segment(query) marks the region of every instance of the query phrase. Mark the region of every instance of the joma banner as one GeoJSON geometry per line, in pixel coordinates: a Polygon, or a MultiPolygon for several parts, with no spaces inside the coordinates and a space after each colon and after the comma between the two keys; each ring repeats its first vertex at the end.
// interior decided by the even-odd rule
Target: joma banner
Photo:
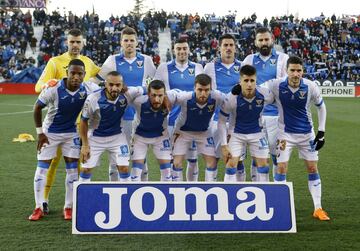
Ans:
{"type": "Polygon", "coordinates": [[[95,182],[81,183],[76,182],[74,191],[73,234],[118,234],[141,233],[208,233],[231,232],[296,232],[295,214],[292,183],[174,183],[149,182],[145,183],[99,183],[95,182]]]}

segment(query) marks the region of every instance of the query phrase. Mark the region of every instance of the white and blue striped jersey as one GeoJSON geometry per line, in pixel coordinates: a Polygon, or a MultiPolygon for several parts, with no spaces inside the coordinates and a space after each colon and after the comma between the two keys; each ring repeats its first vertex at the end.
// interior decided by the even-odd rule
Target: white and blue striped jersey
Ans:
{"type": "MultiPolygon", "coordinates": [[[[203,68],[200,64],[189,61],[185,64],[181,66],[175,59],[171,61],[166,63],[161,63],[158,68],[155,75],[154,79],[162,80],[165,84],[166,90],[178,89],[182,91],[193,91],[195,83],[195,77],[203,72],[203,68]]],[[[174,106],[171,111],[169,117],[169,125],[174,126],[176,118],[177,118],[180,112],[180,106],[174,106]]]]}
{"type": "MultiPolygon", "coordinates": [[[[273,49],[270,56],[264,57],[259,53],[251,54],[246,57],[242,63],[242,65],[251,65],[256,68],[257,84],[261,84],[269,80],[277,78],[281,78],[287,76],[286,69],[286,65],[289,57],[286,53],[279,52],[273,49]]],[[[273,104],[270,104],[265,107],[263,115],[274,116],[278,115],[277,107],[273,104]]]]}
{"type": "Polygon", "coordinates": [[[171,103],[174,99],[171,95],[176,95],[175,104],[182,106],[181,107],[181,111],[176,121],[175,126],[175,132],[181,131],[200,132],[204,132],[208,130],[210,121],[215,111],[222,103],[225,98],[225,94],[219,91],[215,90],[211,91],[207,101],[204,105],[201,105],[196,102],[195,92],[180,92],[176,90],[171,90],[173,91],[168,92],[168,96],[171,103]]]}
{"type": "Polygon", "coordinates": [[[144,93],[144,87],[128,87],[128,91],[123,94],[120,94],[118,98],[114,101],[108,100],[105,93],[105,89],[100,90],[89,95],[83,107],[81,119],[86,121],[87,119],[89,122],[89,131],[93,136],[104,137],[116,135],[121,133],[122,131],[121,123],[125,113],[126,108],[132,103],[134,99],[144,93]]]}
{"type": "Polygon", "coordinates": [[[63,78],[62,80],[58,81],[56,85],[52,87],[45,88],[40,94],[37,100],[37,104],[43,107],[48,106],[48,111],[45,118],[43,122],[43,127],[45,132],[54,133],[69,133],[76,132],[76,119],[80,112],[88,95],[97,90],[101,88],[97,85],[90,82],[86,82],[82,83],[77,91],[72,92],[66,88],[66,85],[63,78]]]}
{"type": "MultiPolygon", "coordinates": [[[[241,93],[238,95],[234,95],[231,93],[228,94],[223,104],[222,103],[220,114],[227,118],[223,121],[226,121],[230,116],[229,129],[230,133],[250,134],[262,132],[261,116],[263,112],[265,106],[274,102],[274,96],[272,92],[267,88],[262,86],[257,86],[255,90],[255,96],[250,99],[244,97],[241,93]]],[[[222,145],[226,144],[226,140],[225,142],[221,142],[222,145]]],[[[220,119],[219,123],[224,120],[220,119]]]]}
{"type": "MultiPolygon", "coordinates": [[[[147,79],[151,79],[155,76],[156,69],[150,56],[144,55],[145,54],[136,53],[136,57],[130,60],[125,58],[123,53],[119,53],[121,54],[112,55],[108,57],[102,66],[97,76],[98,80],[104,80],[109,72],[113,71],[117,71],[122,75],[124,83],[128,86],[146,86],[147,79]]],[[[128,109],[125,113],[124,120],[133,120],[135,111],[133,107],[128,107],[128,109]]]]}
{"type": "MultiPolygon", "coordinates": [[[[279,119],[278,121],[280,129],[288,133],[303,134],[312,132],[313,128],[310,106],[314,104],[318,107],[325,106],[318,85],[312,81],[304,78],[301,79],[299,88],[294,89],[288,85],[288,79],[286,76],[285,78],[272,80],[265,82],[264,85],[268,87],[273,93],[279,110],[279,119]]],[[[326,115],[324,116],[320,116],[319,123],[319,130],[325,131],[325,121],[326,115]]]]}
{"type": "MultiPolygon", "coordinates": [[[[230,92],[233,86],[239,83],[240,79],[240,73],[241,61],[235,60],[232,64],[228,65],[222,63],[220,58],[212,62],[205,64],[204,72],[211,77],[212,81],[212,89],[221,91],[221,92],[226,94],[230,92]]],[[[219,109],[217,109],[214,117],[214,121],[218,120],[219,109]]]]}
{"type": "Polygon", "coordinates": [[[162,136],[164,131],[166,132],[167,126],[168,121],[167,120],[168,111],[165,109],[154,110],[151,105],[148,95],[143,95],[138,97],[134,100],[133,104],[136,110],[136,114],[134,127],[136,128],[135,133],[145,138],[153,138],[162,136]]]}

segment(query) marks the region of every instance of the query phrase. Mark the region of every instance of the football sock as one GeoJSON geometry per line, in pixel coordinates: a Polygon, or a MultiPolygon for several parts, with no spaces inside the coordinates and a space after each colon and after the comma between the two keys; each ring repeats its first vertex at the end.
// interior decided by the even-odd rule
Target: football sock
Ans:
{"type": "Polygon", "coordinates": [[[319,173],[310,173],[312,174],[308,174],[308,184],[309,190],[311,194],[313,201],[315,210],[316,209],[321,208],[321,182],[319,173]]]}

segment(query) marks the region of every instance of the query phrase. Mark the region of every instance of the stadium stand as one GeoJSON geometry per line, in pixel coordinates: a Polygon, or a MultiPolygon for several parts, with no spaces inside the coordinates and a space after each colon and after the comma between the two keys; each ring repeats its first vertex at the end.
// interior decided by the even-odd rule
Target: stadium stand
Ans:
{"type": "Polygon", "coordinates": [[[139,35],[139,51],[153,57],[155,65],[172,57],[171,53],[172,43],[179,37],[187,38],[191,49],[190,60],[204,64],[213,60],[217,55],[218,38],[225,33],[233,34],[238,42],[238,59],[242,60],[249,54],[255,51],[253,43],[255,29],[260,26],[268,26],[273,32],[276,42],[276,49],[281,50],[290,55],[297,55],[304,58],[305,64],[306,77],[312,79],[339,79],[355,81],[360,79],[360,17],[343,16],[342,18],[320,16],[305,20],[296,18],[292,15],[269,19],[264,19],[262,23],[258,22],[255,14],[238,22],[235,19],[235,14],[219,17],[213,14],[203,16],[186,14],[159,12],[147,13],[143,18],[139,19],[131,15],[111,17],[107,20],[101,20],[97,14],[87,12],[82,16],[77,16],[70,12],[66,15],[61,15],[55,11],[49,14],[38,8],[32,15],[28,12],[24,14],[20,10],[0,12],[0,72],[1,80],[9,81],[18,73],[25,70],[32,71],[38,67],[43,67],[52,56],[58,55],[66,51],[65,34],[68,29],[76,27],[82,29],[86,35],[86,43],[83,53],[93,59],[95,63],[101,66],[107,57],[120,51],[119,38],[121,29],[127,26],[135,27],[139,35]]]}

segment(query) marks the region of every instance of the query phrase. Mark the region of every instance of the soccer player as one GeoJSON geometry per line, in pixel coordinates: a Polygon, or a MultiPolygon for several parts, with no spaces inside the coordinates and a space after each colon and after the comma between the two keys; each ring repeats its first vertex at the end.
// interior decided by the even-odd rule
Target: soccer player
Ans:
{"type": "MultiPolygon", "coordinates": [[[[83,37],[81,31],[78,29],[72,29],[68,32],[67,39],[68,51],[62,55],[56,56],[51,58],[47,64],[43,72],[35,86],[36,93],[40,93],[43,88],[49,85],[49,86],[57,84],[57,80],[67,77],[67,73],[66,73],[69,63],[73,59],[79,59],[84,62],[86,70],[84,81],[88,81],[91,77],[95,77],[100,69],[99,67],[95,65],[93,61],[89,58],[80,54],[83,47],[83,37]]],[[[49,213],[48,199],[51,188],[55,180],[55,174],[61,158],[61,151],[59,147],[56,157],[54,157],[51,163],[47,173],[47,183],[45,189],[45,201],[43,207],[45,214],[49,213]]]]}
{"type": "MultiPolygon", "coordinates": [[[[230,34],[225,34],[220,37],[219,42],[220,58],[216,60],[205,65],[204,72],[210,76],[212,80],[212,87],[214,90],[218,90],[225,94],[229,93],[234,85],[238,84],[240,77],[240,70],[241,62],[235,59],[236,47],[236,41],[234,37],[230,34]]],[[[221,156],[221,146],[217,130],[218,122],[217,124],[218,118],[219,110],[217,110],[214,117],[213,121],[211,123],[211,131],[213,135],[215,141],[216,147],[216,153],[217,161],[221,156]]],[[[239,164],[237,175],[240,176],[244,174],[244,167],[241,161],[239,164]]]]}
{"type": "MultiPolygon", "coordinates": [[[[257,72],[257,84],[259,85],[269,80],[286,76],[286,63],[289,55],[276,51],[274,48],[274,41],[271,33],[266,27],[261,27],[256,30],[255,37],[255,45],[258,51],[257,53],[248,55],[242,63],[242,66],[248,64],[254,66],[257,72]]],[[[268,104],[265,108],[262,116],[264,129],[268,140],[270,152],[273,164],[273,176],[276,172],[276,141],[277,129],[278,111],[276,105],[272,104],[268,104]]],[[[252,180],[256,180],[256,166],[254,160],[252,163],[251,174],[252,180]]]]}
{"type": "Polygon", "coordinates": [[[161,181],[172,181],[171,170],[171,158],[172,160],[171,152],[170,137],[167,129],[168,119],[167,120],[170,107],[167,103],[165,84],[160,80],[152,80],[148,87],[148,95],[145,95],[138,97],[134,100],[134,104],[136,111],[135,128],[135,132],[133,140],[133,145],[131,179],[133,181],[140,181],[141,174],[144,167],[145,158],[147,153],[148,147],[152,146],[155,155],[160,165],[161,181]]]}
{"type": "Polygon", "coordinates": [[[76,129],[76,119],[80,112],[87,96],[91,92],[100,88],[96,85],[91,83],[83,83],[83,79],[85,75],[85,64],[79,59],[72,59],[67,68],[67,77],[58,82],[54,87],[44,89],[39,96],[34,108],[34,118],[38,137],[37,156],[38,162],[34,178],[35,209],[28,219],[34,221],[41,219],[43,215],[44,191],[47,178],[47,173],[52,159],[56,156],[57,148],[61,147],[66,165],[66,177],[65,184],[66,190],[64,212],[64,219],[70,220],[72,216],[73,192],[73,182],[78,180],[78,162],[80,151],[80,143],[79,136],[76,129]],[[47,106],[48,111],[43,123],[41,121],[43,108],[47,106]]]}
{"type": "MultiPolygon", "coordinates": [[[[173,170],[173,181],[182,181],[183,177],[182,170],[183,170],[182,163],[188,148],[195,141],[198,153],[201,153],[206,163],[205,180],[208,181],[216,181],[216,166],[215,147],[214,140],[210,132],[209,127],[210,121],[216,109],[223,101],[225,95],[218,90],[211,91],[211,78],[205,74],[199,74],[195,79],[194,91],[177,93],[176,104],[181,105],[181,111],[177,119],[174,131],[174,146],[173,153],[174,157],[173,170]]],[[[167,95],[176,93],[175,91],[167,95]]]]}
{"type": "Polygon", "coordinates": [[[105,88],[88,96],[82,111],[80,126],[80,135],[82,140],[81,153],[80,157],[82,164],[79,181],[83,182],[91,180],[92,169],[97,166],[101,155],[104,151],[108,151],[110,160],[115,163],[118,171],[119,179],[121,182],[130,181],[129,164],[130,152],[129,143],[123,131],[123,117],[128,106],[133,100],[144,92],[142,87],[131,87],[127,88],[124,84],[122,76],[116,71],[110,71],[105,78],[105,88]]]}
{"type": "Polygon", "coordinates": [[[312,216],[323,221],[331,220],[326,212],[322,209],[321,200],[321,181],[317,166],[318,158],[318,152],[323,146],[325,142],[326,107],[317,84],[310,80],[303,78],[303,62],[301,58],[292,55],[287,62],[287,71],[288,77],[269,81],[264,84],[274,93],[279,112],[279,118],[278,122],[279,132],[277,136],[277,156],[278,164],[277,171],[275,175],[275,182],[282,182],[286,181],[286,175],[288,167],[288,162],[293,148],[297,147],[299,151],[299,158],[304,159],[308,174],[308,185],[313,201],[315,210],[312,216]],[[311,104],[316,104],[318,115],[318,130],[315,137],[310,108],[311,104]]]}
{"type": "Polygon", "coordinates": [[[223,156],[226,164],[225,181],[245,181],[245,174],[240,175],[236,175],[236,169],[241,156],[246,152],[247,145],[249,145],[251,155],[255,162],[258,171],[256,174],[256,181],[264,182],[269,180],[269,168],[268,164],[269,150],[265,134],[262,129],[261,120],[261,115],[265,105],[274,101],[274,96],[267,88],[260,86],[256,86],[256,69],[252,66],[246,65],[240,68],[240,80],[239,87],[241,91],[238,95],[228,94],[226,101],[222,104],[219,119],[218,125],[223,156]],[[227,144],[226,121],[230,120],[230,140],[227,144]]]}
{"type": "MultiPolygon", "coordinates": [[[[107,58],[97,76],[97,81],[101,81],[105,79],[107,74],[112,71],[116,71],[120,73],[123,79],[124,84],[128,86],[145,86],[148,80],[154,77],[156,69],[150,56],[145,55],[137,52],[136,48],[138,44],[137,35],[136,31],[130,27],[125,27],[121,32],[121,40],[120,42],[122,50],[121,54],[112,55],[107,58]]],[[[125,112],[123,119],[123,131],[129,142],[131,141],[132,129],[132,124],[134,117],[135,111],[133,107],[129,106],[125,112]]],[[[110,172],[113,176],[110,180],[116,180],[118,175],[116,166],[112,165],[110,172]]],[[[147,171],[147,165],[145,165],[142,175],[142,180],[148,180],[147,171]]]]}
{"type": "MultiPolygon", "coordinates": [[[[177,89],[183,91],[193,91],[194,87],[195,77],[203,72],[203,68],[200,64],[189,61],[189,55],[190,51],[188,42],[184,39],[178,39],[174,44],[175,59],[169,62],[164,63],[160,64],[156,72],[154,79],[162,80],[165,85],[167,90],[177,89]]],[[[186,180],[191,181],[198,181],[198,167],[196,147],[194,142],[189,149],[187,155],[187,159],[186,180]]],[[[169,117],[169,126],[168,126],[170,137],[172,136],[174,127],[175,121],[178,116],[180,112],[180,106],[174,106],[171,111],[169,117]]]]}

